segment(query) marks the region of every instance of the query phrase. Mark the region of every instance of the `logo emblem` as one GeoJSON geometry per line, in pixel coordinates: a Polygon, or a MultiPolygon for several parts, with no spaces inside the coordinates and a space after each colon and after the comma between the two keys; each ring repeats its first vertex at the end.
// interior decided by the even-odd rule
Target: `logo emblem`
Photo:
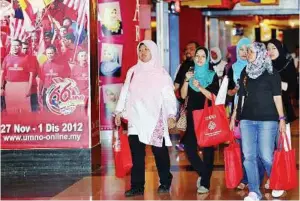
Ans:
{"type": "Polygon", "coordinates": [[[210,130],[214,130],[216,128],[216,124],[212,121],[210,121],[208,125],[208,129],[210,130]]]}
{"type": "Polygon", "coordinates": [[[46,103],[49,110],[53,113],[57,115],[68,115],[74,112],[77,106],[85,104],[84,99],[85,101],[85,96],[81,94],[79,90],[75,81],[66,77],[65,79],[58,77],[52,79],[54,83],[47,89],[46,94],[46,103]]]}

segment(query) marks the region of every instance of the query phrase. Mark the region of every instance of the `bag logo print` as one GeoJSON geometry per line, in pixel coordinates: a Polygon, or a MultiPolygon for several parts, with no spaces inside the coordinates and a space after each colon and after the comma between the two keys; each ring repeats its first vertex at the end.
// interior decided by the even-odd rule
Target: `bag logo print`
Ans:
{"type": "Polygon", "coordinates": [[[213,130],[216,128],[216,124],[212,121],[210,121],[208,125],[208,129],[212,131],[213,130]]]}

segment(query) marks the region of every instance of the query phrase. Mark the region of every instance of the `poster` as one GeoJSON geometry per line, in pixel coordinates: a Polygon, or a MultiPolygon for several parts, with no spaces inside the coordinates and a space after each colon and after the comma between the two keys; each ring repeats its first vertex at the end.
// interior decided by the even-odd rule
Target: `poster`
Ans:
{"type": "Polygon", "coordinates": [[[115,110],[123,84],[109,84],[107,85],[103,85],[102,91],[103,95],[103,101],[105,110],[101,112],[103,112],[106,119],[109,119],[113,114],[113,113],[115,110]]]}
{"type": "Polygon", "coordinates": [[[104,76],[119,77],[121,76],[122,56],[122,53],[123,45],[114,44],[102,43],[101,54],[101,58],[100,62],[99,71],[100,76],[104,76]]]}
{"type": "Polygon", "coordinates": [[[98,62],[100,85],[100,130],[111,130],[114,128],[113,119],[113,114],[118,97],[119,94],[129,68],[136,64],[137,60],[137,55],[136,48],[138,44],[142,39],[141,32],[139,26],[139,8],[140,10],[139,0],[126,1],[114,0],[98,0],[98,62]]]}
{"type": "Polygon", "coordinates": [[[7,1],[1,0],[1,5],[7,5],[4,9],[12,12],[1,12],[0,18],[1,34],[1,124],[1,149],[51,148],[90,148],[89,116],[90,104],[90,78],[89,41],[88,26],[89,0],[76,1],[66,0],[29,0],[7,1]]]}

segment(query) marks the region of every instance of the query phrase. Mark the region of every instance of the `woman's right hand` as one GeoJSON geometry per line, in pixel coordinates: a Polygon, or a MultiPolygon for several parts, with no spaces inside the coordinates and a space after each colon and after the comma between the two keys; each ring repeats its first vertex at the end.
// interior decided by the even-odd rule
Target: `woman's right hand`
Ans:
{"type": "Polygon", "coordinates": [[[121,124],[121,113],[117,113],[119,114],[116,114],[115,119],[115,124],[116,126],[120,126],[121,124]]]}
{"type": "Polygon", "coordinates": [[[188,71],[185,76],[187,77],[185,77],[186,81],[187,81],[194,76],[194,73],[189,71],[188,71]]]}

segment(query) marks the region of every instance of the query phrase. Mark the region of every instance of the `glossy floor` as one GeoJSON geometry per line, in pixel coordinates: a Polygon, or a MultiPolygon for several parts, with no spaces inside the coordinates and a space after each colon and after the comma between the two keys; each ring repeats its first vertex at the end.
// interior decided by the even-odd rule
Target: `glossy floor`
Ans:
{"type": "MultiPolygon", "coordinates": [[[[2,193],[2,199],[50,200],[121,200],[126,199],[124,196],[124,191],[129,188],[130,178],[119,179],[114,176],[114,164],[111,145],[111,133],[104,133],[102,137],[102,163],[103,165],[99,171],[93,173],[93,176],[89,176],[81,178],[70,178],[66,177],[52,178],[50,183],[48,178],[34,178],[31,182],[20,183],[16,184],[14,189],[9,192],[2,193]],[[24,197],[18,197],[18,191],[25,191],[25,187],[32,190],[24,197]],[[33,183],[37,186],[32,187],[33,183]]],[[[232,189],[226,189],[224,182],[224,170],[223,153],[224,145],[220,145],[215,153],[215,166],[211,181],[211,188],[209,193],[204,195],[197,194],[196,187],[197,174],[193,170],[188,161],[184,152],[178,152],[174,146],[170,148],[171,164],[171,169],[174,176],[170,193],[160,195],[156,193],[157,188],[159,184],[159,180],[156,169],[154,158],[152,153],[150,147],[146,148],[147,152],[146,157],[146,176],[145,195],[129,198],[130,200],[134,199],[141,200],[145,199],[150,200],[202,200],[242,200],[248,191],[239,191],[232,189]]],[[[296,148],[298,169],[299,169],[299,122],[295,121],[292,125],[292,142],[294,148],[296,148]]],[[[286,196],[280,199],[285,200],[299,200],[299,189],[295,189],[288,192],[286,196]]],[[[270,200],[274,199],[270,196],[271,191],[262,188],[264,199],[270,200]]],[[[173,139],[175,146],[177,140],[173,139]]]]}

